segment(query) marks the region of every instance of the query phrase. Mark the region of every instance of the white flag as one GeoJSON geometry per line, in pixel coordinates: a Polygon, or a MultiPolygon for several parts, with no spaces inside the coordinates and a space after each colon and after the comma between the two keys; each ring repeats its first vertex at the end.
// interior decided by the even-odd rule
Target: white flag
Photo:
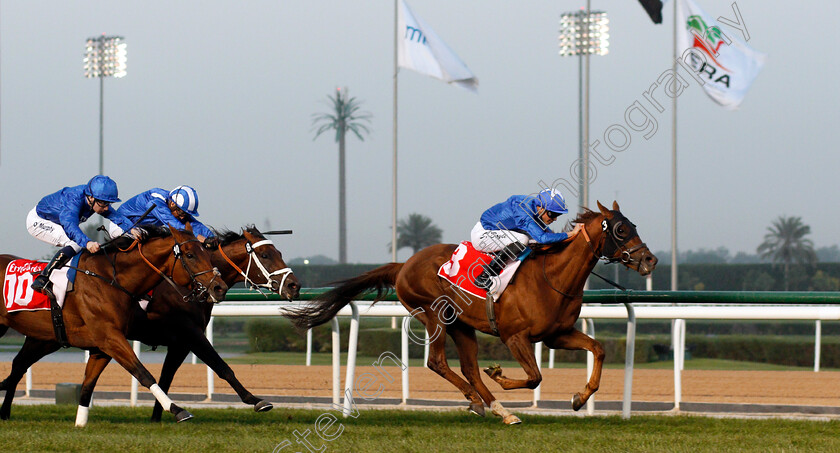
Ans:
{"type": "Polygon", "coordinates": [[[682,29],[677,38],[678,57],[696,72],[698,77],[704,81],[703,89],[714,101],[728,109],[735,109],[742,101],[750,86],[761,70],[767,58],[765,54],[756,51],[730,34],[724,34],[718,23],[691,0],[678,0],[676,4],[677,10],[677,26],[682,29]]]}
{"type": "Polygon", "coordinates": [[[460,59],[420,17],[414,15],[404,0],[401,0],[398,18],[398,33],[403,33],[398,38],[398,66],[413,70],[423,74],[428,75],[473,91],[477,91],[478,81],[466,66],[460,59]]]}

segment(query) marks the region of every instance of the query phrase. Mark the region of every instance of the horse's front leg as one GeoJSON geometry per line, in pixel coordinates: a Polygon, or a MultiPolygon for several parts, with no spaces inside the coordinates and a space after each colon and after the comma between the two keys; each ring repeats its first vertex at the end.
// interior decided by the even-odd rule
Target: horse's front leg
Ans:
{"type": "Polygon", "coordinates": [[[255,396],[242,385],[229,365],[224,361],[205,336],[204,333],[196,328],[188,328],[185,334],[189,336],[185,341],[195,355],[212,369],[218,376],[226,381],[235,390],[237,394],[245,404],[253,405],[256,412],[264,412],[272,409],[273,405],[269,402],[265,400],[255,396]]]}
{"type": "Polygon", "coordinates": [[[177,422],[187,421],[193,417],[188,411],[176,405],[172,401],[156,382],[154,378],[136,356],[122,332],[112,328],[105,328],[98,331],[98,337],[96,343],[101,351],[113,358],[145,387],[149,389],[165,410],[173,414],[177,422]]]}
{"type": "MultiPolygon", "coordinates": [[[[163,391],[168,393],[175,374],[189,353],[189,349],[181,344],[177,345],[171,345],[167,347],[167,351],[162,368],[158,384],[163,391]]],[[[161,403],[156,400],[151,417],[151,421],[156,422],[161,422],[162,408],[161,403]]]]}
{"type": "Polygon", "coordinates": [[[553,349],[580,350],[586,350],[590,352],[594,355],[594,360],[593,371],[585,388],[583,393],[576,393],[572,399],[572,406],[575,411],[579,410],[599,388],[604,358],[605,354],[601,343],[578,330],[574,329],[572,331],[560,334],[552,338],[544,339],[544,343],[549,347],[553,349]]]}

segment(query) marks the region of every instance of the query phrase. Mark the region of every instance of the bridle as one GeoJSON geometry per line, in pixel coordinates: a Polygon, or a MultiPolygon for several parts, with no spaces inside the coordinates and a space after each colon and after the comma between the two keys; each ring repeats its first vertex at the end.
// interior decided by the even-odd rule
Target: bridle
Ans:
{"type": "Polygon", "coordinates": [[[245,244],[245,248],[248,255],[248,264],[245,271],[235,264],[225,253],[222,246],[219,244],[219,250],[222,256],[244,279],[247,286],[255,290],[268,299],[268,294],[263,292],[262,288],[268,289],[271,292],[280,294],[287,278],[292,274],[292,269],[287,267],[270,272],[256,255],[256,248],[266,245],[273,245],[272,240],[264,239],[253,244],[248,240],[245,244]],[[255,264],[262,274],[266,281],[265,283],[255,283],[249,276],[251,264],[255,264]],[[282,275],[282,279],[279,283],[271,277],[282,275]]]}
{"type": "MultiPolygon", "coordinates": [[[[634,236],[629,238],[629,235],[620,233],[620,228],[625,220],[635,229],[635,224],[626,219],[614,222],[610,219],[604,218],[601,223],[603,234],[600,242],[597,247],[594,246],[585,227],[580,230],[583,235],[587,244],[595,257],[600,260],[610,263],[620,262],[627,265],[637,261],[632,258],[633,253],[642,248],[646,247],[644,241],[628,249],[626,245],[634,236]],[[611,245],[611,251],[606,253],[606,242],[609,238],[611,245]],[[615,255],[620,251],[617,257],[615,255]]],[[[566,293],[554,287],[551,283],[548,278],[546,267],[546,255],[544,255],[543,266],[543,275],[550,288],[561,295],[572,298],[580,297],[583,293],[576,295],[566,293]]],[[[624,288],[592,271],[591,273],[605,280],[620,289],[624,288]]]]}
{"type": "MultiPolygon", "coordinates": [[[[201,242],[194,238],[178,243],[173,246],[173,254],[176,260],[181,262],[184,269],[191,280],[191,284],[192,288],[190,292],[181,296],[184,302],[191,300],[200,300],[208,295],[215,300],[207,287],[196,279],[200,276],[210,272],[215,273],[210,282],[211,286],[216,279],[221,277],[221,274],[216,267],[196,273],[191,270],[184,259],[183,255],[181,251],[181,246],[190,242],[201,242]]],[[[153,269],[181,295],[180,286],[175,283],[172,277],[168,276],[147,259],[142,251],[142,246],[139,241],[135,241],[126,251],[131,249],[135,243],[137,245],[139,254],[147,264],[153,269]]],[[[174,277],[174,265],[171,273],[174,277]]]]}
{"type": "Polygon", "coordinates": [[[632,254],[638,250],[646,247],[646,243],[642,242],[628,249],[626,245],[632,238],[628,234],[623,234],[619,231],[625,220],[635,229],[635,224],[626,219],[614,222],[614,220],[604,218],[601,223],[603,234],[601,242],[597,248],[593,246],[591,241],[585,228],[581,230],[593,254],[597,259],[610,263],[620,262],[627,265],[637,261],[632,258],[632,254]],[[608,238],[611,244],[611,248],[607,252],[607,242],[608,238]],[[620,250],[620,254],[616,255],[620,250]]]}

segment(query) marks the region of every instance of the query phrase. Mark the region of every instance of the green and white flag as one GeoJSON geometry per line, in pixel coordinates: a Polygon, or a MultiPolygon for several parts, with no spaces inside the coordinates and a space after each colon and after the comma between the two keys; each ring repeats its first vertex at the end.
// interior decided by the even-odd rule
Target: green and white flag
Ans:
{"type": "Polygon", "coordinates": [[[766,61],[767,55],[756,51],[743,42],[732,36],[724,33],[716,21],[701,9],[691,0],[678,0],[676,4],[678,27],[681,31],[677,35],[677,56],[695,72],[708,96],[717,103],[728,109],[736,109],[741,102],[766,61]]]}

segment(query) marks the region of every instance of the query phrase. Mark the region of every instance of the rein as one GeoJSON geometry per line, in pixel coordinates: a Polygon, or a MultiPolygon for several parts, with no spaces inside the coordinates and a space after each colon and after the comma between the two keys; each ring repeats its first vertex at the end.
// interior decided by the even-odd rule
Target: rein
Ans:
{"type": "Polygon", "coordinates": [[[286,280],[293,271],[288,267],[271,272],[269,272],[260,260],[254,256],[256,248],[265,245],[274,245],[271,240],[266,239],[253,244],[249,241],[246,242],[245,247],[248,257],[248,265],[245,272],[231,260],[224,251],[222,245],[219,246],[219,250],[222,256],[245,280],[246,285],[258,292],[266,298],[268,298],[268,294],[264,293],[261,288],[266,288],[273,292],[280,292],[284,286],[286,280]],[[248,277],[252,263],[256,263],[257,268],[261,271],[263,276],[267,282],[258,284],[248,277]],[[283,275],[281,282],[275,287],[276,281],[271,278],[277,275],[283,275]]]}
{"type": "MultiPolygon", "coordinates": [[[[208,288],[198,281],[196,277],[213,271],[214,276],[211,280],[211,285],[220,274],[216,268],[211,269],[197,273],[193,273],[184,260],[180,250],[180,246],[189,242],[201,242],[196,239],[190,239],[180,243],[176,243],[173,247],[173,252],[175,259],[180,261],[182,265],[194,284],[194,288],[188,293],[182,296],[182,300],[185,302],[198,299],[208,292],[208,288]]],[[[158,273],[165,281],[173,287],[178,294],[181,294],[180,287],[168,276],[147,259],[143,253],[141,244],[136,240],[126,251],[130,250],[136,243],[139,253],[145,263],[158,273]]]]}
{"type": "MultiPolygon", "coordinates": [[[[619,257],[607,257],[603,253],[599,254],[592,242],[585,227],[580,230],[584,238],[591,251],[597,260],[604,261],[609,264],[615,263],[620,261],[624,264],[629,264],[635,261],[631,256],[635,251],[647,246],[643,242],[631,248],[627,249],[625,245],[630,239],[624,239],[619,243],[617,237],[617,231],[622,222],[620,221],[611,228],[607,219],[602,220],[602,230],[605,234],[602,236],[601,243],[596,247],[603,252],[606,239],[609,237],[613,244],[616,251],[622,250],[619,257]]],[[[554,287],[548,279],[546,268],[546,263],[547,255],[544,255],[543,266],[543,275],[546,282],[552,290],[564,296],[571,298],[581,297],[583,293],[575,295],[566,293],[554,287]]],[[[609,284],[622,291],[627,291],[626,288],[599,274],[594,271],[589,272],[609,284]]]]}

